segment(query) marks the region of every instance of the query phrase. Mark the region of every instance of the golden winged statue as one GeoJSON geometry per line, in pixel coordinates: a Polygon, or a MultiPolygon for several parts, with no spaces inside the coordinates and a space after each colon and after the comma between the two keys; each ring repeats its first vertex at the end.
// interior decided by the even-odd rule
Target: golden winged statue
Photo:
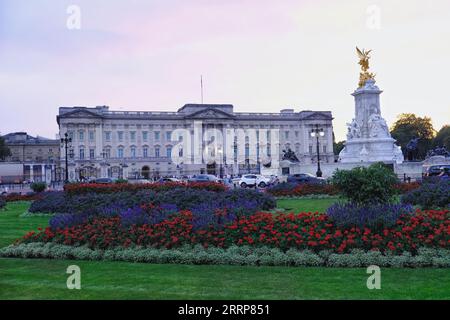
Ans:
{"type": "Polygon", "coordinates": [[[375,74],[368,72],[369,66],[369,59],[371,58],[369,54],[370,54],[372,50],[367,50],[367,51],[363,49],[362,51],[357,47],[356,46],[356,50],[360,60],[359,59],[359,64],[361,67],[360,77],[358,85],[360,87],[364,86],[365,82],[370,79],[374,80],[375,76],[375,74]]]}

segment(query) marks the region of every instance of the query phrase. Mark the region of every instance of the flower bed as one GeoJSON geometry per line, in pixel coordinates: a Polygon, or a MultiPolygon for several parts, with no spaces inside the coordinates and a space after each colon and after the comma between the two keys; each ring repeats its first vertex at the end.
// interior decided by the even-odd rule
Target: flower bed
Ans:
{"type": "Polygon", "coordinates": [[[201,183],[191,182],[187,183],[175,182],[169,182],[165,183],[148,183],[140,184],[120,183],[106,184],[84,183],[80,183],[66,184],[64,187],[65,192],[70,195],[77,195],[89,193],[106,193],[129,192],[135,192],[141,190],[147,190],[162,191],[176,188],[191,189],[198,189],[218,192],[225,191],[226,187],[222,184],[213,182],[209,183],[201,183]]]}
{"type": "Polygon", "coordinates": [[[444,180],[428,179],[417,189],[415,189],[403,195],[401,199],[402,202],[420,206],[421,208],[426,209],[446,208],[450,208],[450,180],[444,180]]]}
{"type": "Polygon", "coordinates": [[[74,246],[87,246],[91,248],[108,249],[118,247],[138,246],[160,248],[173,248],[188,244],[200,244],[206,247],[225,247],[247,245],[257,247],[263,246],[277,248],[283,251],[293,248],[299,250],[309,249],[315,252],[326,250],[337,253],[347,253],[354,249],[396,253],[409,252],[414,255],[419,247],[446,248],[450,246],[450,210],[433,211],[417,211],[411,214],[402,215],[392,227],[385,228],[378,232],[368,228],[350,227],[337,227],[327,215],[318,213],[278,214],[259,212],[253,215],[236,217],[230,221],[223,219],[226,212],[218,212],[214,215],[215,223],[208,223],[199,228],[195,228],[195,218],[190,211],[184,210],[176,213],[155,224],[124,224],[120,216],[110,217],[95,217],[86,222],[70,227],[53,229],[49,227],[36,233],[31,231],[20,242],[24,243],[35,242],[49,242],[74,246]]]}
{"type": "Polygon", "coordinates": [[[110,216],[111,211],[120,212],[146,204],[152,204],[157,206],[164,205],[175,205],[178,209],[183,210],[187,209],[195,211],[201,211],[213,214],[216,209],[221,208],[247,208],[252,214],[258,210],[269,210],[275,207],[275,200],[271,195],[253,190],[243,189],[230,190],[219,192],[206,190],[177,187],[172,189],[155,191],[156,190],[139,190],[134,192],[126,191],[114,193],[92,193],[77,195],[69,195],[64,192],[50,192],[46,193],[38,200],[32,203],[28,212],[41,213],[60,213],[81,214],[90,216],[101,215],[105,215],[110,216]]]}
{"type": "Polygon", "coordinates": [[[8,202],[25,201],[32,201],[40,199],[45,193],[32,193],[26,194],[14,193],[10,193],[5,196],[2,196],[3,199],[8,202]]]}
{"type": "Polygon", "coordinates": [[[101,250],[84,247],[76,247],[51,243],[37,243],[13,245],[0,249],[0,257],[31,258],[62,259],[91,260],[120,261],[165,264],[169,263],[180,264],[205,264],[267,266],[315,266],[338,267],[366,267],[370,265],[376,265],[382,267],[423,267],[450,268],[450,250],[444,249],[419,248],[417,254],[413,256],[407,252],[397,255],[375,251],[365,252],[361,250],[353,250],[347,254],[335,254],[328,251],[321,251],[317,253],[307,250],[301,250],[291,249],[285,252],[277,248],[242,246],[232,246],[228,248],[205,248],[199,245],[193,246],[186,245],[176,249],[136,248],[117,248],[101,250]]]}
{"type": "Polygon", "coordinates": [[[404,194],[417,189],[421,186],[421,184],[417,182],[413,182],[409,183],[398,183],[394,185],[394,190],[399,194],[404,194]]]}
{"type": "Polygon", "coordinates": [[[384,228],[393,226],[397,222],[401,215],[413,212],[413,208],[412,205],[406,204],[383,204],[363,205],[359,205],[351,203],[335,203],[327,209],[326,213],[334,222],[339,227],[350,227],[354,226],[362,228],[367,227],[374,231],[380,231],[384,228]]]}
{"type": "Polygon", "coordinates": [[[316,195],[320,194],[327,195],[335,195],[339,193],[337,188],[332,185],[328,184],[307,184],[285,183],[280,183],[267,189],[268,193],[278,197],[299,197],[309,195],[316,195]]]}

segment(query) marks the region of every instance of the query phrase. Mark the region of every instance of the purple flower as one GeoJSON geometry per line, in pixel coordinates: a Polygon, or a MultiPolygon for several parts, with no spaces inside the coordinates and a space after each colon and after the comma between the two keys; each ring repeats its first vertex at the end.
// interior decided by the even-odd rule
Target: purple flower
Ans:
{"type": "Polygon", "coordinates": [[[327,209],[327,214],[334,222],[338,227],[352,227],[352,226],[373,228],[377,229],[392,226],[398,219],[401,215],[411,213],[413,212],[413,206],[406,204],[395,204],[363,205],[359,205],[351,203],[336,203],[327,209]]]}

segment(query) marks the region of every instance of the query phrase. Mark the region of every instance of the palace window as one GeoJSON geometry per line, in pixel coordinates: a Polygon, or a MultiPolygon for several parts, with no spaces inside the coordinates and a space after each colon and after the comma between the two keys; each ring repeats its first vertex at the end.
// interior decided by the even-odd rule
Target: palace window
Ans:
{"type": "Polygon", "coordinates": [[[79,131],[79,141],[84,141],[84,131],[79,131]]]}
{"type": "Polygon", "coordinates": [[[171,141],[171,131],[167,131],[166,134],[166,141],[171,141]]]}
{"type": "Polygon", "coordinates": [[[130,139],[131,141],[135,141],[136,139],[136,132],[135,131],[131,131],[130,134],[130,139]]]}
{"type": "Polygon", "coordinates": [[[154,134],[155,140],[160,140],[160,132],[159,131],[155,131],[154,134]]]}
{"type": "Polygon", "coordinates": [[[117,132],[118,138],[119,141],[123,141],[123,131],[119,131],[117,132]]]}
{"type": "Polygon", "coordinates": [[[172,148],[173,147],[167,147],[166,150],[166,156],[169,158],[171,158],[172,148]]]}
{"type": "Polygon", "coordinates": [[[84,152],[84,148],[80,148],[79,151],[79,159],[82,160],[85,158],[84,152]]]}
{"type": "Polygon", "coordinates": [[[143,141],[147,141],[148,139],[148,132],[147,131],[143,131],[142,133],[143,141]]]}
{"type": "Polygon", "coordinates": [[[136,158],[136,148],[135,147],[131,147],[130,152],[131,150],[131,156],[132,158],[136,158]]]}
{"type": "Polygon", "coordinates": [[[124,156],[124,149],[121,147],[120,146],[117,150],[117,154],[118,158],[123,158],[124,156]]]}
{"type": "Polygon", "coordinates": [[[148,149],[149,148],[145,147],[143,149],[143,157],[146,158],[148,157],[148,149]]]}
{"type": "Polygon", "coordinates": [[[95,157],[95,149],[91,148],[89,151],[89,155],[90,159],[94,159],[95,157]]]}
{"type": "Polygon", "coordinates": [[[89,131],[89,141],[92,142],[94,141],[94,131],[89,131]]]}
{"type": "Polygon", "coordinates": [[[160,148],[159,147],[155,147],[155,157],[160,157],[160,148]]]}
{"type": "Polygon", "coordinates": [[[109,142],[111,141],[111,132],[107,131],[106,133],[105,131],[105,140],[109,142]]]}

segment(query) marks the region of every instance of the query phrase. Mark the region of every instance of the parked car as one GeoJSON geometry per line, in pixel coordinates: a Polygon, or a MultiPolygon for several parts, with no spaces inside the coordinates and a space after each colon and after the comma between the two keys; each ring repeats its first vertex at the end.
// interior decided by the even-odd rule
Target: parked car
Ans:
{"type": "Polygon", "coordinates": [[[266,177],[262,175],[251,174],[247,174],[242,176],[239,182],[239,184],[242,188],[259,186],[258,187],[262,188],[266,187],[272,183],[272,181],[271,177],[266,177]]]}
{"type": "Polygon", "coordinates": [[[135,184],[148,184],[153,182],[147,179],[132,179],[134,180],[129,180],[130,183],[135,184]]]}
{"type": "Polygon", "coordinates": [[[4,186],[0,186],[0,195],[6,195],[8,192],[8,187],[4,186]]]}
{"type": "Polygon", "coordinates": [[[111,178],[98,178],[93,181],[93,182],[99,184],[110,184],[116,182],[111,178]]]}
{"type": "Polygon", "coordinates": [[[181,182],[181,180],[177,178],[167,177],[163,177],[165,178],[160,178],[160,179],[156,181],[160,183],[171,182],[181,182]]]}
{"type": "Polygon", "coordinates": [[[310,174],[304,173],[301,173],[297,174],[293,174],[288,176],[287,178],[287,182],[293,183],[306,184],[319,184],[326,183],[325,179],[320,177],[316,177],[310,174]]]}
{"type": "Polygon", "coordinates": [[[188,180],[190,182],[219,182],[219,180],[216,176],[208,174],[201,174],[193,177],[188,180]]]}
{"type": "Polygon", "coordinates": [[[433,165],[426,168],[425,175],[426,177],[437,176],[441,175],[444,171],[444,173],[449,171],[450,169],[450,165],[433,165]]]}

